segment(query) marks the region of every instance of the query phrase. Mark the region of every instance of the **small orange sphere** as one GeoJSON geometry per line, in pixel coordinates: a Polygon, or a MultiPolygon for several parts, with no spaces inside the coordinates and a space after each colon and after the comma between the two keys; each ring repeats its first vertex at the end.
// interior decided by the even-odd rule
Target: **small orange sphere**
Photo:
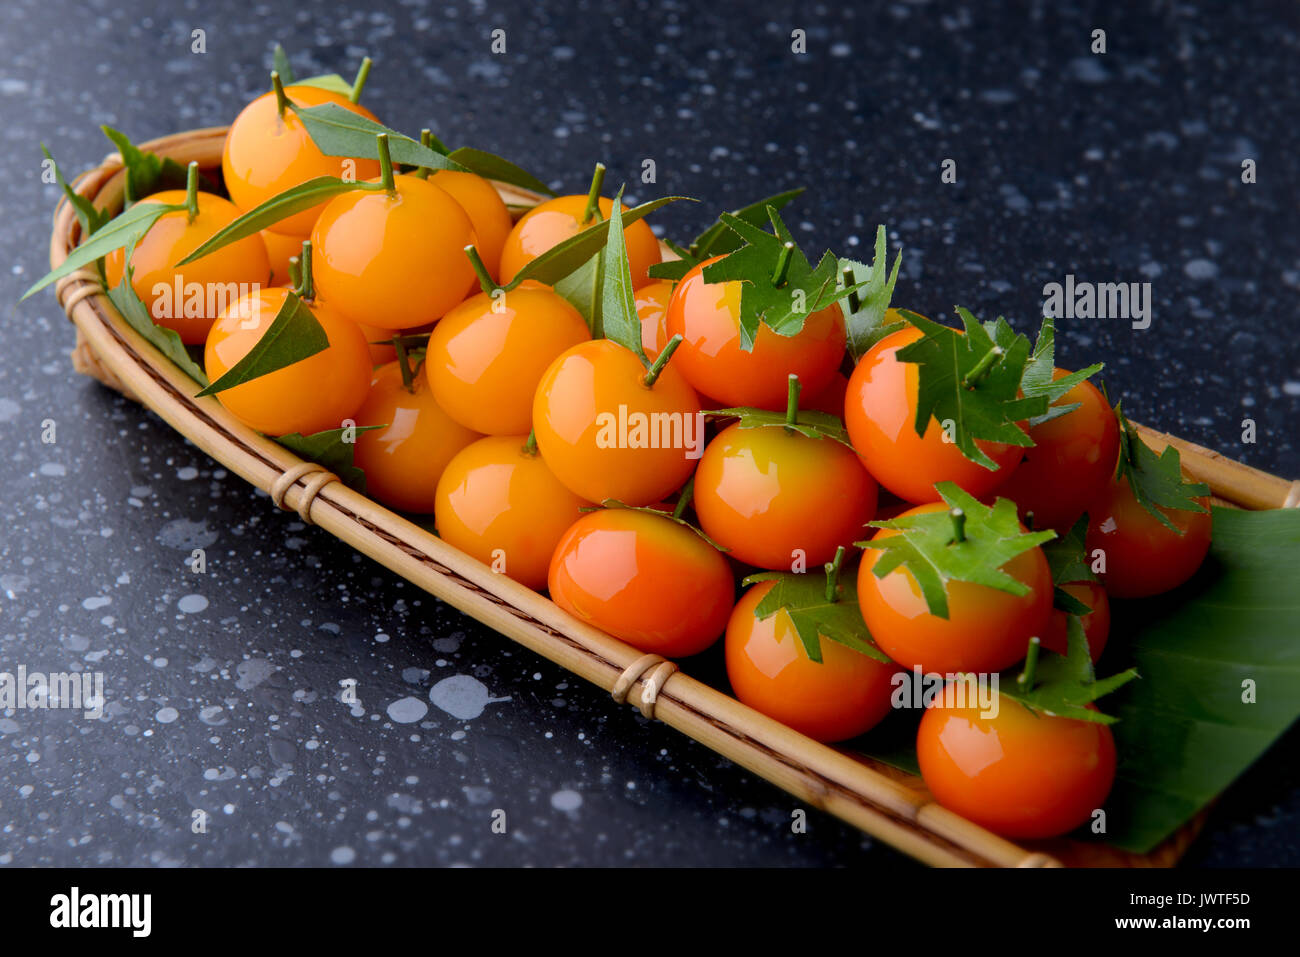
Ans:
{"type": "Polygon", "coordinates": [[[867,536],[866,523],[874,517],[878,487],[850,448],[830,438],[815,439],[779,426],[744,428],[735,423],[718,434],[708,446],[698,466],[694,486],[694,506],[703,530],[739,561],[770,569],[789,570],[799,561],[807,568],[832,560],[838,548],[867,536]]]}
{"type": "Polygon", "coordinates": [[[549,564],[563,534],[581,517],[581,508],[589,504],[568,490],[554,476],[536,450],[528,451],[526,435],[485,436],[462,450],[444,470],[437,488],[435,519],[439,535],[447,543],[526,586],[538,590],[546,588],[549,564]]]}
{"type": "Polygon", "coordinates": [[[582,498],[599,503],[612,498],[629,505],[652,505],[683,485],[690,476],[704,447],[704,422],[697,396],[669,360],[652,386],[644,384],[646,371],[632,351],[605,338],[579,344],[557,357],[539,381],[533,407],[533,426],[543,456],[559,480],[582,498]]]}
{"type": "Polygon", "coordinates": [[[447,192],[463,208],[471,222],[477,239],[476,244],[480,256],[493,279],[499,279],[501,254],[507,238],[514,225],[508,208],[496,189],[485,179],[475,174],[449,170],[438,170],[429,178],[432,183],[447,192]]]}
{"type": "Polygon", "coordinates": [[[1088,510],[1090,522],[1087,537],[1087,553],[1093,557],[1101,549],[1106,565],[1098,573],[1109,595],[1118,598],[1142,598],[1162,593],[1183,584],[1197,572],[1209,551],[1212,531],[1212,517],[1207,496],[1194,499],[1207,511],[1201,512],[1169,508],[1159,509],[1175,526],[1177,531],[1167,528],[1136,500],[1127,478],[1111,478],[1088,510]]]}
{"type": "Polygon", "coordinates": [[[652,280],[635,290],[635,303],[642,330],[642,348],[651,360],[656,359],[671,337],[667,331],[667,311],[674,284],[667,280],[652,280]]]}
{"type": "MultiPolygon", "coordinates": [[[[379,175],[379,163],[375,160],[326,156],[318,149],[295,112],[290,107],[280,114],[275,92],[267,92],[247,105],[232,124],[225,140],[222,163],[224,181],[233,202],[243,211],[249,211],[278,194],[320,176],[342,177],[346,172],[361,182],[379,175]]],[[[370,111],[340,94],[312,86],[290,85],[284,91],[291,102],[305,108],[333,103],[370,120],[378,122],[370,111]]],[[[274,232],[301,237],[310,233],[324,203],[281,220],[269,227],[274,232]]]]}
{"type": "Polygon", "coordinates": [[[896,351],[922,337],[920,330],[910,326],[881,340],[860,359],[850,378],[845,401],[845,421],[853,445],[877,482],[897,496],[915,504],[940,501],[934,487],[937,482],[952,481],[974,497],[983,499],[995,492],[1011,476],[1021,460],[1025,450],[1018,446],[979,440],[974,444],[999,466],[994,471],[966,458],[956,443],[947,442],[941,425],[932,418],[923,437],[917,434],[915,424],[919,384],[918,365],[897,360],[896,351]]]}
{"type": "MultiPolygon", "coordinates": [[[[877,645],[892,659],[906,668],[920,667],[928,673],[999,672],[1024,659],[1030,638],[1044,634],[1052,608],[1053,586],[1049,565],[1041,549],[1036,546],[1005,563],[1001,570],[1029,587],[1027,593],[1021,596],[979,584],[955,580],[947,583],[948,619],[931,614],[918,582],[906,566],[898,566],[880,579],[872,572],[881,552],[867,547],[859,569],[858,596],[863,618],[877,645]]],[[[947,510],[943,503],[930,503],[902,513],[907,516],[947,510]]],[[[879,529],[874,540],[899,534],[894,529],[879,529]]]]}
{"type": "MultiPolygon", "coordinates": [[[[178,269],[176,264],[240,215],[240,210],[224,198],[200,191],[197,195],[198,212],[191,223],[186,210],[163,213],[131,252],[132,287],[157,324],[177,331],[186,345],[202,344],[220,311],[254,287],[269,284],[270,266],[266,246],[258,236],[250,236],[230,244],[178,269]]],[[[125,252],[121,247],[105,255],[105,272],[110,288],[120,285],[124,270],[125,252]]],[[[140,204],[174,205],[186,203],[186,190],[165,190],[143,199],[140,204]]]]}
{"type": "Polygon", "coordinates": [[[550,597],[564,610],[644,651],[671,657],[690,656],[706,649],[723,634],[734,602],[734,581],[726,558],[694,531],[668,518],[639,510],[611,508],[585,514],[567,530],[557,546],[549,570],[550,597]]]}
{"type": "MultiPolygon", "coordinates": [[[[506,240],[501,255],[501,282],[509,282],[524,265],[598,221],[594,218],[587,224],[580,223],[588,201],[586,195],[567,195],[546,201],[528,211],[514,226],[506,240]]],[[[633,284],[636,288],[648,281],[647,269],[662,259],[659,245],[645,219],[625,225],[625,239],[633,284]]],[[[608,219],[612,212],[612,200],[601,197],[598,204],[602,219],[608,219]]]]}
{"type": "Polygon", "coordinates": [[[367,495],[393,508],[414,513],[434,512],[436,491],[440,475],[456,454],[481,436],[452,420],[439,406],[421,375],[414,375],[410,390],[404,385],[399,363],[393,362],[374,370],[368,395],[355,416],[358,426],[382,425],[386,427],[359,432],[354,449],[354,463],[365,471],[367,495]]]}
{"type": "Polygon", "coordinates": [[[430,182],[411,176],[398,176],[393,191],[355,191],[341,194],[329,201],[313,228],[314,276],[322,297],[351,320],[384,329],[403,330],[433,322],[463,300],[477,278],[463,248],[475,240],[472,224],[461,206],[447,193],[430,182]]]}
{"type": "Polygon", "coordinates": [[[846,338],[842,313],[836,304],[808,315],[800,332],[784,337],[761,322],[751,351],[742,350],[739,323],[742,282],[706,283],[702,270],[722,257],[713,257],[694,266],[675,287],[668,310],[666,336],[683,335],[683,342],[673,360],[696,390],[731,407],[752,407],[782,411],[786,406],[788,375],[796,374],[807,394],[815,396],[830,383],[845,354],[846,338]]]}
{"type": "MultiPolygon", "coordinates": [[[[365,399],[372,374],[366,342],[357,326],[318,302],[306,304],[328,337],[329,345],[325,350],[268,374],[217,393],[220,403],[244,423],[257,430],[275,436],[296,433],[307,434],[344,427],[344,420],[353,418],[365,399]]],[[[207,337],[204,364],[209,381],[215,382],[249,353],[267,331],[291,291],[271,286],[235,303],[218,317],[207,337]]]]}
{"type": "Polygon", "coordinates": [[[822,663],[811,661],[787,611],[782,609],[765,619],[756,618],[755,609],[774,584],[761,581],[742,596],[733,610],[726,630],[725,653],[727,674],[736,697],[746,705],[820,742],[836,742],[856,737],[878,724],[890,711],[895,668],[822,636],[820,640],[822,663]]]}
{"type": "Polygon", "coordinates": [[[845,413],[845,401],[849,379],[842,373],[837,371],[827,385],[819,393],[804,401],[805,406],[812,410],[825,412],[843,420],[845,413]]]}
{"type": "Polygon", "coordinates": [[[310,238],[306,235],[300,236],[277,233],[267,229],[259,233],[266,247],[270,263],[271,277],[269,285],[291,285],[290,268],[290,258],[301,257],[303,243],[310,238]]]}
{"type": "Polygon", "coordinates": [[[926,709],[917,732],[917,758],[926,787],[942,806],[1000,835],[1015,838],[1039,839],[1060,836],[1087,822],[1106,800],[1116,775],[1116,751],[1111,730],[1104,724],[1035,713],[1016,702],[995,696],[997,715],[983,714],[978,707],[944,707],[940,702],[926,709]]]}
{"type": "Polygon", "coordinates": [[[497,435],[527,434],[532,427],[533,401],[541,376],[561,353],[592,338],[585,320],[564,298],[539,284],[528,283],[497,297],[480,292],[454,308],[435,326],[429,340],[424,372],[438,401],[453,419],[478,432],[497,435]]]}

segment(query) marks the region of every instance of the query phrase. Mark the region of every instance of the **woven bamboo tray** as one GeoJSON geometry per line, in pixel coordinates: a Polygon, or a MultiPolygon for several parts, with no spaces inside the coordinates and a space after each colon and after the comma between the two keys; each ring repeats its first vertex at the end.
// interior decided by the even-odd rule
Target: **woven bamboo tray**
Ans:
{"type": "MultiPolygon", "coordinates": [[[[573,618],[548,600],[445,544],[436,536],[343,485],[320,466],[305,461],[234,419],[214,397],[194,398],[195,385],[123,320],[104,294],[92,269],[63,278],[56,286],[57,297],[78,331],[73,366],[152,410],[217,462],[268,493],[277,506],[292,510],[433,595],[573,673],[613,693],[615,700],[637,702],[642,710],[789,792],[799,803],[829,812],[918,860],[936,866],[1166,866],[1174,864],[1200,829],[1203,814],[1147,856],[1137,856],[1096,844],[1063,840],[1021,847],[975,825],[933,802],[919,779],[863,757],[818,744],[673,667],[573,618]]],[[[1209,484],[1218,503],[1252,509],[1300,505],[1300,484],[1268,475],[1171,436],[1143,429],[1144,436],[1157,450],[1170,443],[1180,449],[1186,470],[1209,484]]],[[[182,132],[143,145],[184,165],[196,160],[203,169],[219,169],[225,127],[182,132]]],[[[119,209],[125,180],[115,153],[76,180],[75,189],[102,208],[119,209]]],[[[58,267],[81,238],[73,208],[64,200],[56,209],[50,251],[51,267],[58,267]]],[[[512,205],[534,205],[540,197],[500,184],[501,195],[512,205]]]]}

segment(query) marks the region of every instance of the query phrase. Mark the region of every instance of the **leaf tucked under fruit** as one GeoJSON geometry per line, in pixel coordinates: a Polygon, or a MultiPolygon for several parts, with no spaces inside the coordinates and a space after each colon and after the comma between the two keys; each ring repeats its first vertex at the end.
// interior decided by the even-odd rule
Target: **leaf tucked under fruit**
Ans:
{"type": "Polygon", "coordinates": [[[940,482],[934,487],[951,509],[959,509],[964,517],[960,535],[951,512],[939,511],[868,523],[875,528],[896,530],[899,534],[856,543],[860,546],[881,551],[871,571],[879,579],[903,565],[916,579],[931,614],[944,619],[948,618],[947,585],[951,580],[978,584],[1019,596],[1029,593],[1029,586],[1002,570],[1002,566],[1015,557],[1055,537],[1055,531],[1022,532],[1014,502],[999,497],[992,507],[982,504],[952,482],[940,482]]]}
{"type": "Polygon", "coordinates": [[[1017,702],[1036,711],[1059,717],[1108,724],[1114,723],[1116,719],[1086,705],[1112,692],[1138,676],[1137,669],[1131,668],[1100,680],[1095,678],[1087,641],[1078,617],[1070,615],[1067,625],[1067,655],[1063,656],[1048,650],[1041,651],[1035,671],[1035,682],[1031,689],[1019,687],[1015,673],[1002,674],[999,683],[999,696],[1017,702]]]}
{"type": "Polygon", "coordinates": [[[1066,534],[1043,544],[1042,549],[1049,565],[1054,585],[1054,606],[1068,614],[1082,616],[1092,612],[1091,608],[1064,590],[1063,585],[1072,583],[1097,580],[1086,558],[1086,537],[1089,521],[1088,515],[1084,514],[1066,534]]]}
{"type": "Polygon", "coordinates": [[[774,572],[757,573],[744,579],[746,586],[766,581],[775,583],[754,608],[755,617],[764,620],[783,610],[787,613],[810,660],[821,663],[823,659],[820,642],[823,637],[884,663],[892,661],[871,640],[861,614],[853,575],[841,576],[836,585],[836,598],[832,601],[827,597],[827,577],[812,571],[802,574],[774,572]]]}
{"type": "Polygon", "coordinates": [[[200,396],[212,395],[279,370],[325,350],[329,345],[328,336],[308,307],[295,293],[290,292],[273,320],[252,349],[223,375],[200,392],[200,396]]]}
{"type": "Polygon", "coordinates": [[[461,147],[449,152],[448,158],[463,168],[484,178],[514,185],[550,196],[555,196],[556,192],[539,179],[506,159],[486,151],[469,147],[461,147]]]}
{"type": "MultiPolygon", "coordinates": [[[[689,529],[714,548],[720,552],[725,553],[729,550],[722,546],[706,534],[700,527],[677,514],[652,506],[633,506],[612,498],[603,500],[599,508],[610,509],[618,509],[645,512],[675,523],[689,529]]],[[[579,510],[585,512],[600,510],[596,507],[585,507],[579,510]]],[[[688,491],[684,490],[683,494],[690,495],[688,491]]]]}
{"type": "Polygon", "coordinates": [[[986,328],[967,310],[957,307],[965,327],[965,335],[904,309],[901,314],[925,335],[897,351],[897,360],[918,364],[918,396],[914,429],[923,436],[932,418],[942,426],[950,424],[953,441],[965,457],[994,472],[999,466],[975,444],[978,439],[1025,447],[1034,444],[1018,422],[1047,411],[1047,396],[1019,397],[1022,376],[1029,354],[1029,340],[1022,335],[1014,335],[1003,343],[996,343],[986,328]]]}
{"type": "Polygon", "coordinates": [[[130,252],[128,252],[123,278],[117,287],[107,290],[107,296],[128,324],[199,385],[208,386],[208,380],[201,366],[194,361],[178,333],[174,330],[155,323],[146,306],[140,299],[130,282],[134,271],[130,264],[130,252]]]}
{"type": "Polygon", "coordinates": [[[101,126],[102,131],[113,144],[122,158],[126,175],[124,189],[125,206],[129,207],[150,194],[165,189],[185,189],[187,184],[187,169],[172,159],[161,157],[150,151],[142,150],[133,144],[125,134],[108,126],[101,126]]]}
{"type": "Polygon", "coordinates": [[[1164,526],[1180,535],[1184,533],[1161,509],[1172,509],[1204,513],[1209,510],[1194,499],[1211,494],[1208,485],[1184,480],[1181,468],[1180,453],[1172,446],[1167,446],[1159,456],[1145,443],[1117,404],[1115,409],[1120,425],[1120,451],[1117,476],[1128,482],[1135,499],[1164,526]]]}
{"type": "Polygon", "coordinates": [[[365,475],[362,469],[354,465],[355,442],[344,441],[345,437],[350,438],[372,429],[387,428],[386,424],[335,429],[310,434],[305,436],[299,433],[292,433],[273,438],[275,441],[294,452],[304,459],[318,463],[336,474],[351,488],[361,493],[365,492],[365,475]]]}
{"type": "Polygon", "coordinates": [[[737,407],[712,410],[706,410],[703,414],[710,416],[737,417],[740,428],[773,427],[784,427],[810,438],[817,439],[829,438],[852,448],[847,432],[841,420],[835,416],[821,411],[800,409],[794,422],[787,422],[786,413],[747,407],[737,407]]]}
{"type": "Polygon", "coordinates": [[[848,349],[854,360],[860,359],[868,350],[883,338],[906,327],[906,322],[885,322],[901,263],[901,252],[896,255],[893,268],[886,277],[888,263],[885,225],[879,225],[877,233],[873,264],[869,265],[842,258],[837,263],[840,285],[848,287],[865,280],[865,284],[858,293],[847,295],[839,300],[845,320],[848,349]]]}
{"type": "MultiPolygon", "coordinates": [[[[1044,317],[1033,351],[1026,364],[1021,383],[1021,390],[1025,396],[1046,396],[1049,403],[1048,411],[1029,419],[1029,426],[1035,426],[1073,411],[1079,407],[1078,403],[1058,404],[1065,395],[1079,384],[1104,369],[1104,363],[1097,363],[1057,379],[1053,378],[1055,367],[1055,333],[1054,318],[1044,317]]],[[[994,338],[1000,345],[1014,335],[1003,319],[999,319],[994,338]]]]}

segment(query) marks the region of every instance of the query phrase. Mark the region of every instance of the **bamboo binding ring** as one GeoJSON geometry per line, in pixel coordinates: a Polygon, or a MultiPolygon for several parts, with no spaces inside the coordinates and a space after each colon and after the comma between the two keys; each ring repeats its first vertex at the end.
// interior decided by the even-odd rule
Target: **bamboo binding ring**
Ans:
{"type": "Polygon", "coordinates": [[[611,692],[612,699],[619,704],[626,703],[628,693],[634,684],[644,677],[644,685],[639,706],[642,715],[648,719],[654,719],[654,709],[658,694],[668,679],[678,669],[676,664],[654,653],[648,653],[637,659],[627,666],[617,680],[611,692]]]}
{"type": "Polygon", "coordinates": [[[321,489],[332,482],[340,481],[338,476],[313,462],[302,462],[283,472],[274,482],[270,490],[271,499],[278,508],[290,510],[285,500],[288,490],[298,481],[308,475],[313,475],[306,483],[297,503],[296,510],[301,519],[308,524],[315,524],[310,517],[311,506],[321,489]]]}
{"type": "Polygon", "coordinates": [[[1296,480],[1292,484],[1282,506],[1284,508],[1300,508],[1300,480],[1296,480]]]}

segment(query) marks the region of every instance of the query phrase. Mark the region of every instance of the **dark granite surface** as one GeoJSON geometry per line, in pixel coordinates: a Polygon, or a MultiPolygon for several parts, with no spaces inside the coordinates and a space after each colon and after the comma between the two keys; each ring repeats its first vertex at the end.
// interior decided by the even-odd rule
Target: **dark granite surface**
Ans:
{"type": "MultiPolygon", "coordinates": [[[[1280,474],[1298,475],[1300,232],[1296,231],[1300,21],[1294,3],[975,4],[577,3],[406,2],[388,5],[8,1],[0,28],[1,270],[0,455],[0,669],[104,671],[107,718],[94,723],[66,710],[0,712],[0,864],[780,864],[897,867],[904,858],[827,817],[813,815],[809,834],[790,834],[790,798],[433,600],[229,476],[152,415],[70,371],[72,331],[49,293],[15,306],[21,291],[43,272],[54,188],[40,183],[40,140],[71,173],[96,162],[108,149],[96,126],[111,123],[140,140],[185,128],[226,123],[262,87],[272,43],[283,40],[299,72],[352,71],[363,52],[377,59],[365,100],[388,124],[506,153],[570,192],[583,189],[593,159],[604,159],[615,187],[655,159],[659,183],[631,187],[639,199],[667,191],[706,198],[657,217],[667,231],[690,236],[720,209],[798,184],[812,187],[787,218],[811,245],[865,251],[880,221],[906,250],[896,302],[939,316],[955,303],[1024,321],[1036,315],[1048,280],[1151,281],[1152,327],[1138,332],[1121,319],[1063,321],[1064,363],[1101,360],[1134,417],[1280,474]],[[192,575],[186,563],[194,546],[208,550],[207,575],[192,575]],[[339,702],[339,681],[358,679],[360,706],[339,702]],[[1088,52],[1094,28],[1107,30],[1107,54],[1088,52]],[[790,52],[791,29],[807,30],[807,54],[790,52]],[[943,159],[957,160],[957,184],[939,182],[943,159]],[[494,28],[506,29],[507,54],[489,53],[494,28]],[[1244,416],[1257,421],[1258,443],[1241,444],[1244,416]],[[506,810],[507,836],[491,833],[493,809],[506,810]],[[1258,161],[1258,183],[1240,182],[1245,158],[1258,161]],[[206,30],[207,53],[190,53],[193,29],[206,30]],[[211,815],[205,834],[191,832],[194,809],[211,815]],[[40,442],[44,421],[56,422],[56,443],[40,442]]],[[[1294,730],[1224,800],[1187,860],[1196,865],[1300,864],[1300,775],[1294,730]]]]}

